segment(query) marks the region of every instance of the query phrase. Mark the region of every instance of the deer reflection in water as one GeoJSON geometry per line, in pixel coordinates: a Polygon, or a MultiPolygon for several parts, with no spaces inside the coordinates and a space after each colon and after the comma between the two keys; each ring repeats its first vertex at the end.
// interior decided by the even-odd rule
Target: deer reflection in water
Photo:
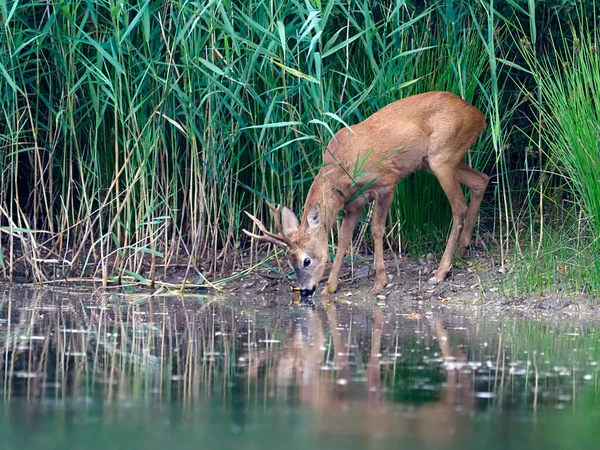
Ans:
{"type": "Polygon", "coordinates": [[[347,432],[348,422],[337,420],[343,416],[348,419],[348,411],[360,411],[353,419],[353,431],[365,436],[406,435],[432,445],[443,441],[460,429],[462,419],[457,410],[465,414],[474,408],[473,374],[468,370],[464,370],[467,360],[465,352],[459,347],[453,348],[448,337],[448,331],[440,318],[426,318],[423,324],[425,329],[429,329],[438,343],[445,364],[446,382],[442,383],[437,400],[400,409],[388,399],[395,386],[386,386],[382,378],[384,374],[382,369],[389,365],[390,361],[382,361],[383,336],[386,331],[386,316],[379,306],[371,307],[370,343],[365,365],[359,347],[361,338],[352,334],[364,334],[364,330],[352,329],[365,324],[353,323],[351,316],[348,323],[341,323],[335,302],[323,299],[318,310],[306,309],[286,338],[288,343],[276,358],[275,379],[279,393],[291,387],[296,387],[298,402],[313,409],[314,426],[328,432],[347,432]]]}

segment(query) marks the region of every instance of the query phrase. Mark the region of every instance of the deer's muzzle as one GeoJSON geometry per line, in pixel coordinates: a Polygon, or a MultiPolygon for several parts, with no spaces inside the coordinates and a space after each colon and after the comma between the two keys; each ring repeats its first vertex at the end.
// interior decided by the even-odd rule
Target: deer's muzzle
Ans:
{"type": "Polygon", "coordinates": [[[316,285],[314,285],[312,289],[300,289],[300,294],[301,298],[311,297],[314,293],[316,289],[316,285]]]}

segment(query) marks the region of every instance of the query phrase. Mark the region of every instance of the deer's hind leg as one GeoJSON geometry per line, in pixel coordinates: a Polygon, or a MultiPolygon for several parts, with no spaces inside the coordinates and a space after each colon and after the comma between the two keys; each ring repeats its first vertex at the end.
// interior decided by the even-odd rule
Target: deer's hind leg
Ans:
{"type": "Polygon", "coordinates": [[[471,193],[471,197],[462,232],[460,236],[458,245],[460,254],[462,257],[470,244],[472,235],[480,205],[486,188],[489,182],[489,177],[486,175],[473,169],[466,164],[461,163],[458,168],[457,173],[459,182],[469,187],[471,193]]]}

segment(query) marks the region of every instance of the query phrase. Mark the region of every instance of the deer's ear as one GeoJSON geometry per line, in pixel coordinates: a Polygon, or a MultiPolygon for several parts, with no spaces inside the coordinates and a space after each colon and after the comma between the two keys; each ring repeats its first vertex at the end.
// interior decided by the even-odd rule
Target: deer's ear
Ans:
{"type": "Polygon", "coordinates": [[[298,230],[299,226],[299,222],[297,218],[293,212],[287,207],[283,207],[281,211],[281,215],[283,231],[286,236],[290,236],[290,235],[298,230]]]}
{"type": "Polygon", "coordinates": [[[321,216],[320,205],[317,201],[312,207],[307,215],[308,229],[309,232],[319,228],[321,225],[321,216]]]}

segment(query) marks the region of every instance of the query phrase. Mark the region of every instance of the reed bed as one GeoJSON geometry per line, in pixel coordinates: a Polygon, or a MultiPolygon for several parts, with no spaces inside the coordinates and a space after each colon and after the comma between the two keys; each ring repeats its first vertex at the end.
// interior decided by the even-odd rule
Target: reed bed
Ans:
{"type": "MultiPolygon", "coordinates": [[[[483,110],[490,129],[470,152],[469,163],[493,176],[484,204],[476,245],[498,255],[501,265],[524,253],[518,245],[523,219],[533,240],[542,242],[538,208],[519,206],[524,197],[542,204],[554,195],[571,196],[573,184],[561,185],[565,172],[542,176],[548,160],[561,158],[556,152],[546,156],[540,113],[530,113],[533,123],[522,124],[523,104],[540,105],[548,92],[535,75],[551,68],[537,63],[556,51],[537,40],[536,24],[554,27],[561,19],[551,2],[524,8],[517,2],[346,2],[341,0],[272,2],[246,1],[171,2],[167,1],[19,2],[2,3],[0,17],[2,23],[0,65],[0,232],[2,236],[0,270],[4,279],[27,279],[39,283],[62,278],[100,279],[104,284],[129,280],[149,285],[168,280],[173,270],[181,270],[184,280],[200,285],[224,277],[232,270],[260,264],[265,247],[256,248],[239,230],[249,225],[243,210],[269,222],[265,200],[300,210],[313,177],[321,163],[322,150],[337,128],[358,122],[395,99],[434,89],[454,91],[483,110]],[[532,68],[518,60],[527,41],[536,51],[532,68]],[[527,142],[541,156],[533,161],[525,156],[527,142]],[[546,184],[559,187],[548,192],[546,184]]],[[[399,184],[389,221],[389,245],[414,256],[441,250],[452,215],[435,178],[420,173],[399,184]]],[[[355,248],[368,251],[366,220],[356,236],[355,248]]],[[[581,209],[586,226],[590,209],[581,209]]]]}

